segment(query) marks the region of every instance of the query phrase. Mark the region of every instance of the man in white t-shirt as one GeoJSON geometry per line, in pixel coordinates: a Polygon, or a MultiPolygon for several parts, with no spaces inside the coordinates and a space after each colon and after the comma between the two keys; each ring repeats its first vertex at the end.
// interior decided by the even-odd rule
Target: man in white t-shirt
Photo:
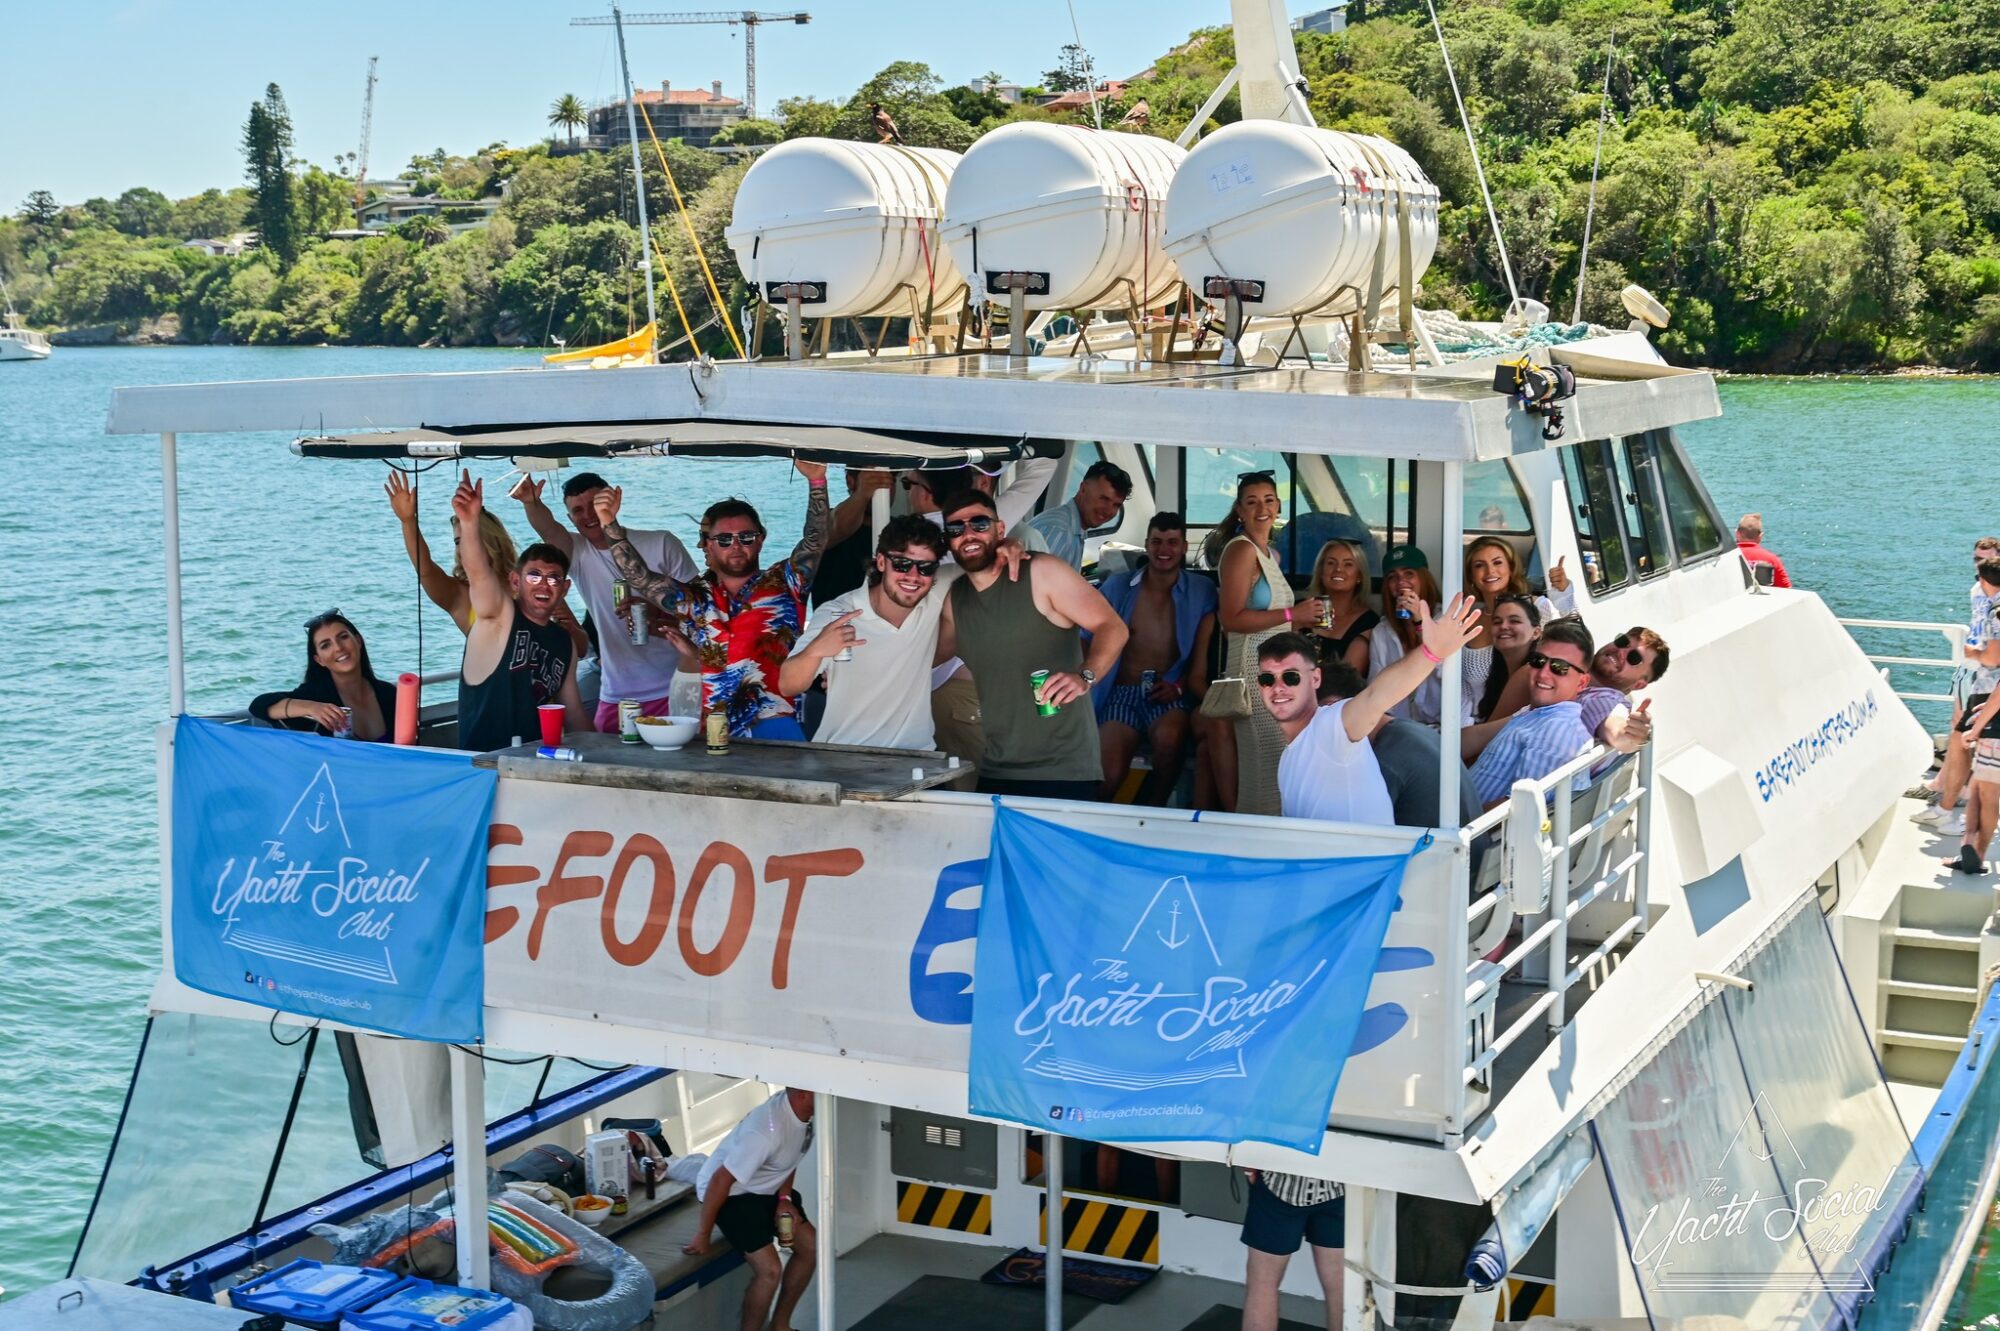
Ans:
{"type": "Polygon", "coordinates": [[[1460,597],[1440,619],[1431,619],[1427,605],[1418,607],[1421,637],[1419,651],[1407,654],[1375,677],[1358,695],[1321,707],[1316,696],[1321,682],[1314,645],[1301,634],[1287,632],[1268,639],[1260,647],[1257,681],[1264,706],[1278,722],[1288,742],[1277,771],[1283,816],[1389,825],[1396,823],[1392,802],[1369,739],[1375,724],[1475,635],[1480,612],[1475,603],[1460,597]]]}
{"type": "MultiPolygon", "coordinates": [[[[608,485],[598,474],[586,472],[572,477],[563,485],[564,504],[575,532],[563,526],[541,500],[542,481],[526,478],[512,492],[541,539],[565,551],[571,558],[570,579],[591,613],[597,632],[601,676],[594,724],[600,732],[617,732],[619,701],[638,700],[645,715],[669,715],[673,680],[677,669],[699,674],[698,664],[670,621],[649,605],[648,634],[644,643],[632,643],[628,605],[614,599],[613,584],[621,579],[609,552],[609,544],[593,505],[594,496],[608,485]]],[[[683,583],[693,581],[699,573],[683,543],[668,531],[627,529],[627,535],[651,569],[683,583]]]]}
{"type": "Polygon", "coordinates": [[[791,1331],[791,1317],[813,1275],[816,1263],[816,1231],[807,1218],[793,1182],[800,1162],[813,1140],[814,1093],[795,1088],[778,1092],[743,1118],[704,1164],[695,1185],[702,1209],[695,1236],[682,1250],[700,1257],[711,1252],[710,1235],[716,1228],[745,1259],[752,1273],[742,1310],[741,1331],[761,1331],[768,1319],[772,1331],[791,1331]],[[781,1260],[777,1241],[780,1215],[789,1215],[792,1229],[789,1260],[781,1260]]]}
{"type": "Polygon", "coordinates": [[[865,585],[817,606],[794,652],[781,668],[779,684],[782,695],[796,698],[824,673],[828,697],[814,742],[930,751],[934,735],[927,677],[938,658],[941,630],[949,617],[949,598],[935,592],[947,550],[941,529],[925,516],[910,514],[890,520],[880,534],[865,585]],[[851,659],[834,660],[846,648],[851,659]]]}

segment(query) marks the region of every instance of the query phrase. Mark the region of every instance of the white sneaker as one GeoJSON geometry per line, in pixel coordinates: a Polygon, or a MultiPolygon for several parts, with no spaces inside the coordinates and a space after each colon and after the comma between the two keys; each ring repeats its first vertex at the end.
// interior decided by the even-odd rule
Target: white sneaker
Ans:
{"type": "Polygon", "coordinates": [[[1950,836],[1961,836],[1964,831],[1964,818],[1962,813],[1955,810],[1937,824],[1939,833],[1950,836]]]}
{"type": "Polygon", "coordinates": [[[1912,816],[1912,821],[1921,825],[1936,826],[1947,816],[1946,811],[1934,804],[1912,816]]]}

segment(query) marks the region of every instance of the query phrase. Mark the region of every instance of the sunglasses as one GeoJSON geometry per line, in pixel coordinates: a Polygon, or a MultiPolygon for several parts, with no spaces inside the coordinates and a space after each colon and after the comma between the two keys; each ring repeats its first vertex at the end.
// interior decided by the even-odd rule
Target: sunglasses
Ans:
{"type": "Polygon", "coordinates": [[[927,482],[906,476],[900,479],[900,486],[905,493],[918,489],[922,489],[928,492],[932,489],[927,482]]]}
{"type": "Polygon", "coordinates": [[[1255,483],[1265,483],[1275,485],[1275,471],[1271,469],[1243,472],[1237,475],[1237,485],[1239,489],[1247,485],[1255,483]]]}
{"type": "Polygon", "coordinates": [[[1281,680],[1286,687],[1293,688],[1299,687],[1304,678],[1303,672],[1297,669],[1286,669],[1280,672],[1261,671],[1256,678],[1259,686],[1266,688],[1274,687],[1281,680]]]}
{"type": "Polygon", "coordinates": [[[914,571],[922,577],[933,577],[941,563],[937,560],[920,560],[904,556],[888,556],[891,570],[900,574],[906,574],[914,571]]]}
{"type": "Polygon", "coordinates": [[[714,533],[704,539],[719,549],[726,549],[738,544],[746,548],[758,545],[764,537],[764,533],[752,531],[714,533]]]}
{"type": "Polygon", "coordinates": [[[1613,641],[1612,646],[1623,651],[1625,661],[1629,665],[1636,667],[1643,665],[1644,659],[1642,651],[1631,645],[1632,641],[1630,634],[1620,636],[1613,641]]]}
{"type": "Polygon", "coordinates": [[[948,521],[943,524],[943,530],[948,539],[954,540],[965,534],[969,530],[975,533],[983,534],[991,531],[995,519],[988,516],[978,516],[968,519],[948,521]]]}
{"type": "Polygon", "coordinates": [[[1553,658],[1541,652],[1531,652],[1527,658],[1527,665],[1532,669],[1547,669],[1559,678],[1583,672],[1584,667],[1565,661],[1553,658]]]}
{"type": "Polygon", "coordinates": [[[309,633],[316,631],[330,622],[339,621],[344,621],[345,617],[338,608],[333,608],[307,620],[304,626],[309,633]]]}
{"type": "Polygon", "coordinates": [[[523,570],[521,576],[523,581],[530,584],[538,584],[556,586],[567,580],[563,574],[523,570]]]}

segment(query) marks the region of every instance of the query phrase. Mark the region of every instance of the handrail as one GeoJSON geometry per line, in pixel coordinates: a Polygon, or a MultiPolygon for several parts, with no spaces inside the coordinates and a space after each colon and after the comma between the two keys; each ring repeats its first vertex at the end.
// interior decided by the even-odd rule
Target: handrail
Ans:
{"type": "MultiPolygon", "coordinates": [[[[1970,631],[1968,624],[1841,617],[1836,621],[1849,630],[1860,629],[1910,634],[1921,633],[1936,633],[1944,637],[1948,645],[1948,657],[1938,658],[1869,653],[1864,650],[1865,659],[1882,668],[1886,680],[1889,674],[1887,667],[1905,667],[1921,669],[1956,670],[1964,661],[1965,644],[1970,631]]],[[[1955,700],[1951,694],[1895,688],[1891,680],[1891,687],[1896,696],[1907,703],[1917,702],[1949,704],[1955,700]]]]}

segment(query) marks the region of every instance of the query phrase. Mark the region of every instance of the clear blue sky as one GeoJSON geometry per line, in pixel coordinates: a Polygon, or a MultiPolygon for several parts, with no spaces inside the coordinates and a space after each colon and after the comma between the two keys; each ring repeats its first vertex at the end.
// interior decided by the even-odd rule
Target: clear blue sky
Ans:
{"type": "MultiPolygon", "coordinates": [[[[0,211],[13,212],[32,189],[47,188],[66,204],[144,184],[176,198],[243,180],[238,137],[250,103],[273,81],[286,92],[301,156],[322,164],[357,146],[367,58],[380,56],[370,174],[438,147],[461,153],[499,139],[519,145],[544,137],[549,103],[569,91],[589,102],[611,99],[619,90],[610,28],[569,28],[569,17],[610,12],[603,0],[352,0],[324,6],[276,0],[8,0],[4,25],[9,105],[20,109],[0,146],[0,211]]],[[[893,58],[926,61],[950,84],[993,70],[1026,83],[1054,65],[1072,30],[1065,0],[804,0],[799,6],[759,2],[765,10],[807,9],[810,26],[766,25],[758,39],[760,107],[797,94],[842,98],[893,58]]],[[[1083,38],[1104,77],[1136,72],[1198,27],[1228,23],[1228,0],[1074,0],[1083,38]]],[[[704,86],[720,77],[726,94],[742,95],[742,29],[725,26],[652,26],[627,29],[633,78],[642,85],[704,86]]],[[[635,0],[629,11],[701,9],[716,0],[635,0]]],[[[1322,6],[1294,0],[1294,14],[1322,6]]]]}

